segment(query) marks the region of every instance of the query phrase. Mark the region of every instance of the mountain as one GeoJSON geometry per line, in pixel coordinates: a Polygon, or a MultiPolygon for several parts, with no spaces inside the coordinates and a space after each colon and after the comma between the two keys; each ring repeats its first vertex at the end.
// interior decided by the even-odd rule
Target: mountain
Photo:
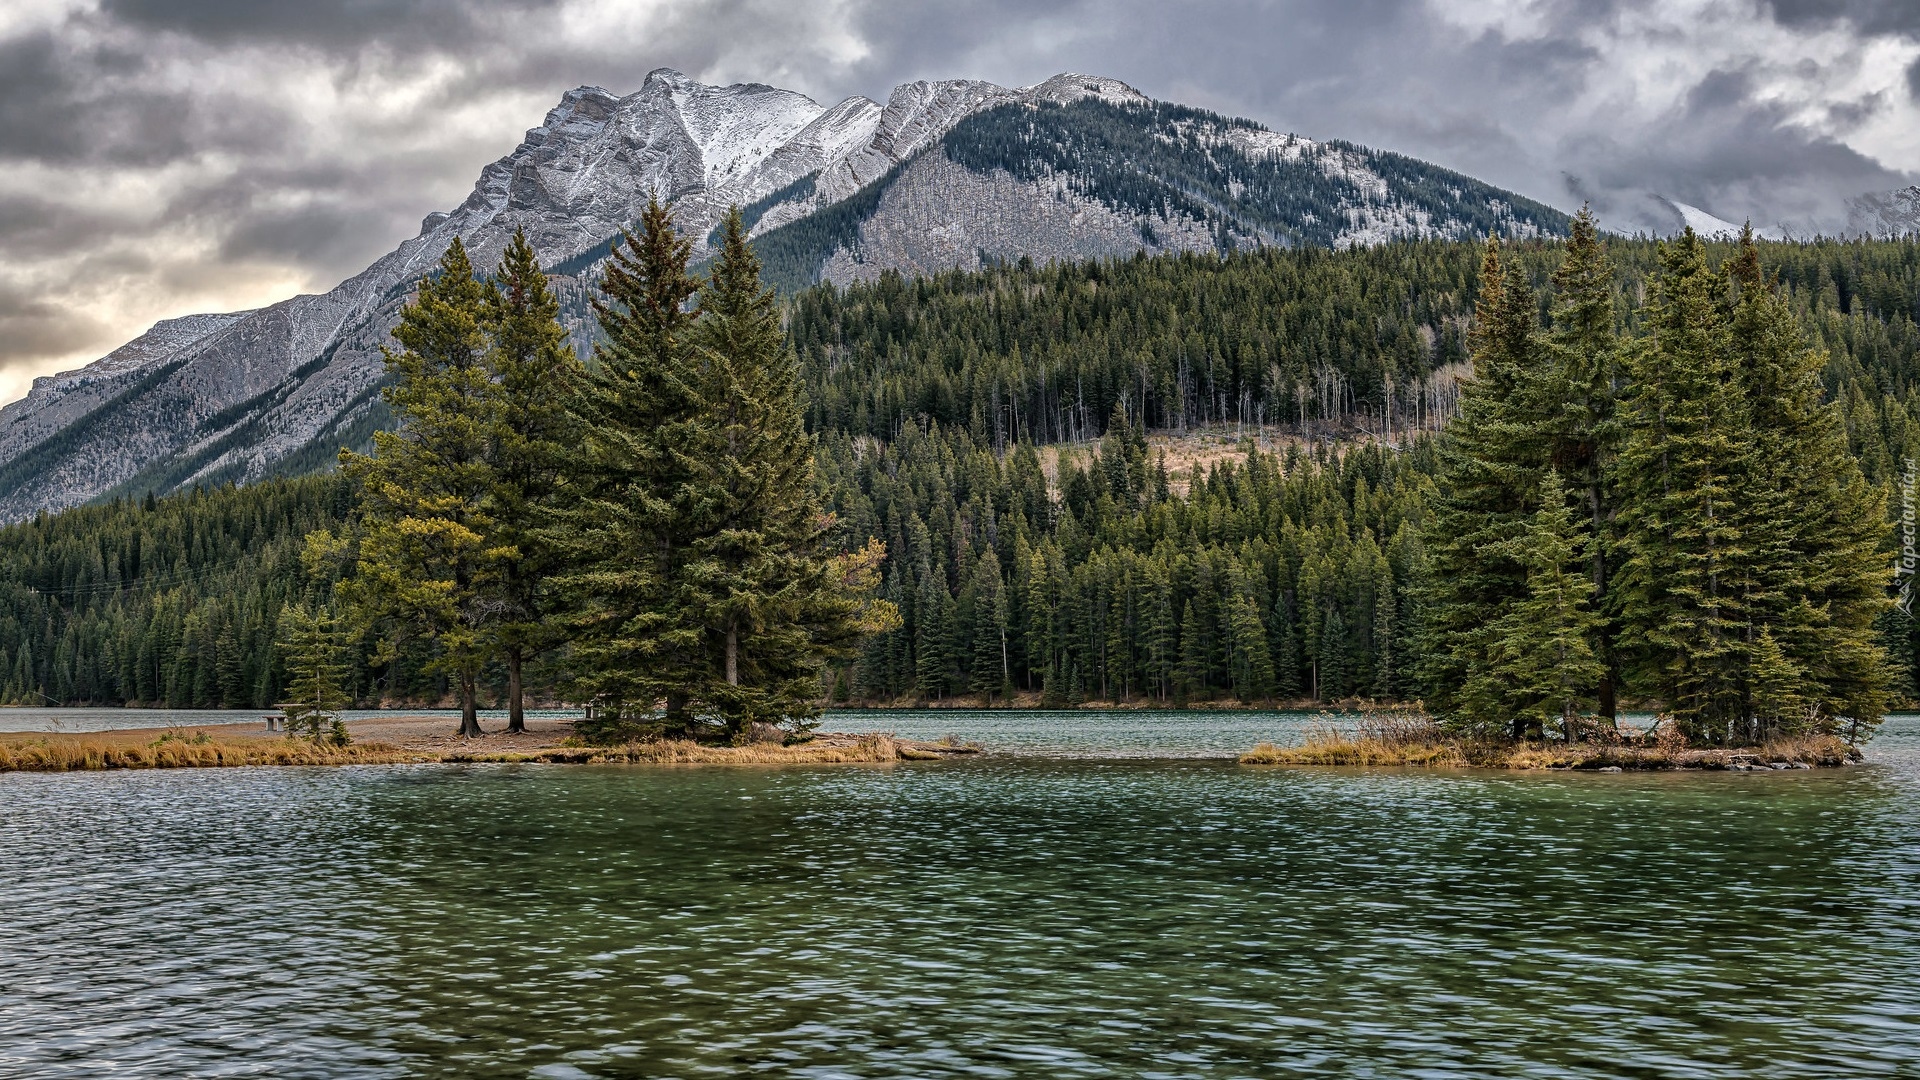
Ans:
{"type": "MultiPolygon", "coordinates": [[[[1677,234],[1687,227],[1705,239],[1735,239],[1740,235],[1743,226],[1686,203],[1662,197],[1658,200],[1673,214],[1677,221],[1670,229],[1670,233],[1677,234]]],[[[1786,240],[1791,237],[1785,226],[1756,226],[1752,228],[1756,238],[1767,240],[1786,240]]]]}
{"type": "Polygon", "coordinates": [[[661,68],[626,98],[594,86],[570,90],[513,152],[484,168],[468,199],[450,211],[428,215],[418,234],[327,294],[296,297],[256,311],[172,319],[90,366],[41,381],[27,398],[0,411],[0,521],[109,496],[315,470],[389,420],[379,400],[383,344],[413,286],[458,235],[481,267],[495,263],[514,229],[523,229],[559,283],[577,339],[590,339],[589,281],[612,240],[658,192],[702,255],[728,206],[741,206],[771,277],[784,289],[1001,261],[1071,259],[1274,244],[1340,247],[1410,237],[1561,234],[1568,221],[1559,211],[1402,155],[1271,132],[1257,124],[1151,99],[1117,80],[1068,73],[1020,90],[977,81],[912,82],[896,88],[884,105],[858,96],[828,107],[798,93],[758,84],[713,87],[661,68]]]}
{"type": "Polygon", "coordinates": [[[1848,201],[1849,222],[1848,233],[1852,235],[1887,238],[1920,234],[1920,186],[1909,186],[1888,192],[1866,194],[1848,201]]]}

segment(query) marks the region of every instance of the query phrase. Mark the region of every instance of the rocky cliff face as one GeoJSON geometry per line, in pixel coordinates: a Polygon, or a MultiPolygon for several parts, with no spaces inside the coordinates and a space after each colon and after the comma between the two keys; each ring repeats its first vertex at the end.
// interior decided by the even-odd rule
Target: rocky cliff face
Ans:
{"type": "Polygon", "coordinates": [[[588,279],[611,238],[635,220],[651,195],[664,199],[703,255],[710,233],[731,205],[742,206],[771,273],[787,287],[1028,257],[1042,260],[1273,243],[1356,244],[1402,236],[1554,232],[1565,224],[1556,212],[1422,163],[1335,143],[1317,143],[1149,99],[1115,79],[1065,74],[1021,90],[968,80],[905,83],[884,104],[857,97],[826,107],[800,94],[757,84],[711,87],[664,68],[625,98],[594,86],[570,90],[513,152],[486,167],[464,203],[424,220],[420,233],[326,295],[297,297],[258,311],[170,320],[87,368],[42,380],[28,397],[0,411],[0,521],[120,492],[133,494],[324,467],[339,444],[360,442],[385,417],[378,403],[383,344],[411,288],[457,235],[481,267],[495,262],[515,229],[523,230],[553,272],[588,279]]]}
{"type": "Polygon", "coordinates": [[[1849,234],[1880,238],[1896,237],[1920,234],[1920,186],[1911,186],[1893,191],[1865,195],[1849,201],[1849,234]]]}

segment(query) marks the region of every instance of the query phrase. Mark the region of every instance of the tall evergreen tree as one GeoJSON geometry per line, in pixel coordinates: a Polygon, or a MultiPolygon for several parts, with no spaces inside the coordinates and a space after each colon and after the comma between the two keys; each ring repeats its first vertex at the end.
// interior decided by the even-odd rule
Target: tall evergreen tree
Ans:
{"type": "MultiPolygon", "coordinates": [[[[1607,481],[1619,440],[1615,414],[1619,366],[1612,263],[1598,237],[1597,225],[1589,209],[1583,206],[1572,222],[1564,261],[1553,275],[1554,293],[1545,402],[1554,407],[1549,462],[1560,472],[1587,525],[1589,575],[1595,587],[1596,606],[1604,606],[1611,575],[1609,544],[1616,505],[1607,481]]],[[[1611,719],[1617,712],[1618,665],[1613,655],[1611,623],[1603,620],[1595,627],[1594,649],[1603,669],[1596,690],[1599,714],[1611,719]]]]}
{"type": "Polygon", "coordinates": [[[687,272],[691,246],[675,233],[666,208],[651,199],[636,232],[625,232],[604,266],[600,298],[593,301],[602,334],[594,359],[569,401],[579,440],[565,464],[570,505],[552,516],[543,534],[568,565],[560,583],[568,595],[575,692],[602,705],[613,733],[631,733],[648,727],[657,703],[666,704],[665,728],[676,733],[690,731],[689,689],[706,683],[710,666],[703,613],[677,602],[672,592],[697,553],[691,546],[706,510],[698,486],[701,411],[700,372],[693,345],[693,315],[686,307],[699,285],[687,272]]]}
{"type": "Polygon", "coordinates": [[[1568,506],[1559,473],[1551,471],[1542,484],[1540,506],[1522,536],[1504,542],[1510,555],[1526,569],[1528,594],[1494,621],[1487,664],[1476,671],[1461,693],[1471,714],[1485,718],[1509,717],[1513,737],[1543,738],[1550,724],[1558,723],[1569,741],[1578,737],[1578,717],[1588,709],[1604,672],[1592,646],[1602,619],[1591,605],[1595,587],[1586,573],[1583,548],[1590,542],[1568,506]]]}
{"type": "Polygon", "coordinates": [[[1889,673],[1875,622],[1886,609],[1888,570],[1880,550],[1885,516],[1884,496],[1867,483],[1848,448],[1845,427],[1837,406],[1824,400],[1822,376],[1828,358],[1806,345],[1803,332],[1778,289],[1763,276],[1749,227],[1729,268],[1737,294],[1730,322],[1730,349],[1754,433],[1754,445],[1739,497],[1755,563],[1747,578],[1745,641],[1752,669],[1743,736],[1755,742],[1775,734],[1797,734],[1807,720],[1830,732],[1842,716],[1871,728],[1885,711],[1889,673]],[[1783,691],[1762,685],[1786,671],[1798,672],[1803,682],[1789,709],[1778,706],[1783,691]]]}
{"type": "Polygon", "coordinates": [[[995,696],[1011,690],[1008,638],[1010,611],[998,560],[990,551],[980,554],[972,579],[974,610],[970,690],[981,695],[990,703],[995,696]]]}
{"type": "Polygon", "coordinates": [[[499,426],[498,405],[485,360],[489,343],[484,332],[489,286],[475,279],[464,247],[457,237],[440,260],[438,274],[424,279],[393,332],[404,351],[385,350],[388,370],[397,380],[382,393],[402,422],[398,431],[376,433],[374,457],[341,451],[342,468],[360,487],[360,526],[355,574],[342,588],[364,621],[385,625],[389,645],[408,632],[433,640],[438,652],[434,665],[455,678],[462,714],[461,737],[481,735],[477,714],[477,675],[492,653],[491,623],[498,611],[497,590],[511,549],[498,541],[491,453],[499,426]]]}
{"type": "Polygon", "coordinates": [[[492,627],[508,670],[509,732],[525,731],[523,662],[559,643],[560,598],[552,583],[561,566],[558,550],[543,527],[563,500],[562,467],[577,433],[567,406],[569,392],[582,375],[566,329],[558,321],[560,306],[523,232],[516,230],[504,253],[493,291],[488,292],[487,325],[492,347],[486,357],[497,401],[498,425],[492,450],[494,515],[498,542],[512,551],[501,562],[498,590],[504,610],[492,627]]]}
{"type": "Polygon", "coordinates": [[[1627,354],[1631,388],[1621,411],[1626,436],[1614,475],[1625,494],[1619,516],[1622,561],[1613,596],[1622,650],[1639,685],[1668,704],[1691,739],[1720,741],[1730,738],[1743,710],[1748,587],[1754,560],[1739,493],[1743,476],[1755,463],[1752,431],[1731,346],[1724,280],[1709,267],[1699,240],[1690,229],[1662,251],[1662,272],[1655,280],[1649,315],[1651,335],[1627,354]]]}
{"type": "MultiPolygon", "coordinates": [[[[720,715],[736,736],[750,722],[782,723],[808,720],[817,714],[818,682],[827,660],[850,657],[864,631],[866,600],[850,590],[845,562],[835,559],[829,542],[836,522],[824,511],[814,479],[814,440],[805,432],[795,358],[784,339],[773,292],[764,283],[737,207],[729,211],[709,278],[699,289],[697,332],[700,411],[692,430],[698,455],[691,486],[697,502],[693,556],[671,590],[672,601],[705,629],[707,654],[716,661],[691,692],[720,715]]],[[[944,621],[951,625],[952,597],[942,588],[944,621]]]]}
{"type": "Polygon", "coordinates": [[[1535,299],[1524,279],[1503,265],[1498,238],[1489,236],[1483,260],[1473,339],[1473,378],[1461,391],[1460,414],[1441,435],[1441,461],[1431,523],[1422,670],[1430,707],[1449,722],[1468,727],[1499,726],[1504,718],[1476,714],[1460,690],[1486,670],[1497,618],[1526,593],[1526,572],[1507,543],[1523,533],[1538,503],[1538,487],[1547,449],[1546,390],[1535,328],[1535,299]]]}
{"type": "Polygon", "coordinates": [[[281,636],[276,643],[288,675],[287,689],[291,701],[285,708],[288,735],[309,738],[312,742],[346,746],[350,740],[339,711],[350,703],[345,635],[334,613],[326,608],[307,608],[290,605],[283,607],[279,619],[281,636]]]}

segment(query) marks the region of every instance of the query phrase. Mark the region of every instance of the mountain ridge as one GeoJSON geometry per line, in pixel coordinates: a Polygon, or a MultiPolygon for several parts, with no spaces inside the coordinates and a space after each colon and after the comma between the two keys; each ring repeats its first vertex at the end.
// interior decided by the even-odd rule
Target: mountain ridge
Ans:
{"type": "MultiPolygon", "coordinates": [[[[711,86],[662,67],[624,98],[596,85],[569,89],[508,154],[484,166],[466,199],[450,210],[425,216],[420,231],[327,293],[297,296],[258,310],[169,320],[90,366],[49,378],[0,415],[0,521],[106,496],[258,478],[327,461],[331,443],[351,442],[385,421],[376,395],[385,370],[380,349],[409,292],[457,235],[480,267],[493,264],[516,228],[525,231],[545,266],[583,276],[656,193],[700,252],[730,205],[751,209],[754,242],[785,288],[1026,257],[1039,261],[1255,245],[1376,243],[1402,236],[1460,236],[1490,228],[1520,236],[1563,231],[1564,214],[1423,162],[1335,141],[1318,142],[1151,98],[1117,79],[1067,72],[1023,89],[966,79],[902,83],[884,104],[856,96],[831,105],[763,83],[711,86]]],[[[583,343],[591,333],[583,282],[573,283],[571,326],[583,343]]]]}

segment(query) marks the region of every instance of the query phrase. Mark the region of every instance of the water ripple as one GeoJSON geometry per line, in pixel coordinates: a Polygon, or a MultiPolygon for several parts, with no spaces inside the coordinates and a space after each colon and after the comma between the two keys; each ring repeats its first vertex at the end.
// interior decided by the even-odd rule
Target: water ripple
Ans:
{"type": "Polygon", "coordinates": [[[1920,819],[1915,772],[1900,766],[1795,775],[1585,776],[1243,769],[1222,761],[1041,760],[1004,757],[969,763],[775,770],[525,766],[223,770],[0,778],[0,1076],[1002,1077],[1859,1077],[1920,1075],[1920,819]]]}

